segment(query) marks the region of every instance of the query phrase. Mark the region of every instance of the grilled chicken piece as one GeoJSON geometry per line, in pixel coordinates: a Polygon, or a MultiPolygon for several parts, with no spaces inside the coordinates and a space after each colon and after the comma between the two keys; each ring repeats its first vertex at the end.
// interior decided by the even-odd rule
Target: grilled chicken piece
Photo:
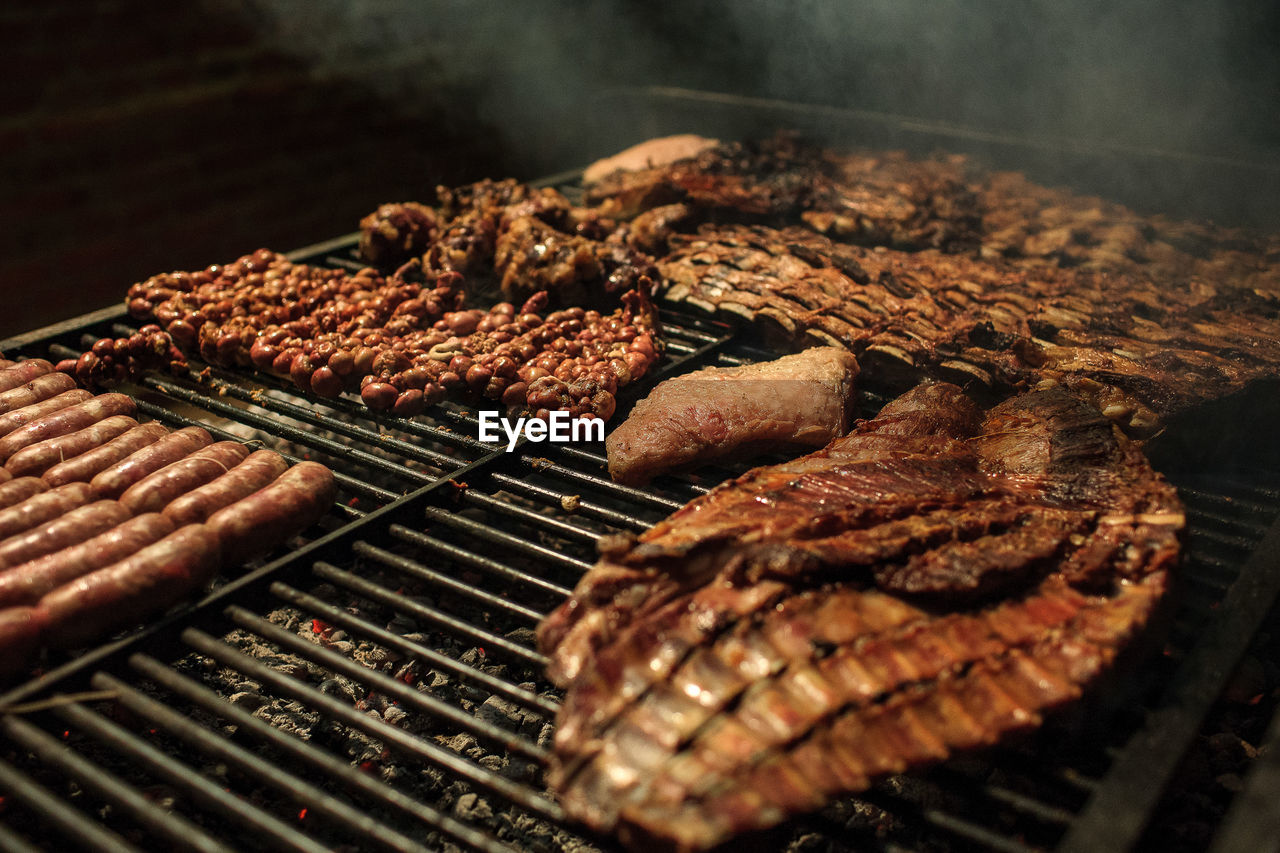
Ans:
{"type": "Polygon", "coordinates": [[[823,446],[848,430],[858,365],[849,351],[832,347],[816,347],[769,362],[729,368],[707,368],[664,381],[634,408],[629,417],[606,440],[610,474],[618,482],[641,485],[661,473],[725,459],[743,459],[776,449],[823,446]]]}
{"type": "Polygon", "coordinates": [[[760,226],[707,226],[696,235],[676,237],[676,248],[658,264],[667,285],[666,297],[701,309],[762,321],[783,338],[835,344],[854,351],[869,383],[902,389],[925,377],[956,381],[1004,395],[1015,389],[1061,385],[1086,398],[1134,435],[1151,435],[1168,416],[1240,390],[1253,381],[1280,375],[1280,296],[1262,292],[1154,282],[1145,278],[1068,269],[1027,269],[932,252],[908,253],[838,244],[800,228],[772,229],[760,226]]]}
{"type": "Polygon", "coordinates": [[[720,144],[718,140],[691,134],[682,134],[647,140],[632,146],[619,153],[593,163],[583,170],[583,183],[591,184],[619,172],[630,172],[663,167],[677,161],[693,157],[720,144]]]}
{"type": "Polygon", "coordinates": [[[1173,488],[1154,473],[1138,449],[1087,404],[1058,389],[1021,395],[983,414],[953,385],[920,386],[824,449],[786,464],[756,469],[700,497],[640,537],[613,540],[569,600],[539,627],[540,647],[551,656],[551,676],[568,689],[557,722],[552,785],[571,815],[637,849],[704,850],[866,787],[878,778],[929,764],[1039,725],[1045,713],[1076,700],[1150,619],[1164,592],[1185,518],[1173,488]]]}

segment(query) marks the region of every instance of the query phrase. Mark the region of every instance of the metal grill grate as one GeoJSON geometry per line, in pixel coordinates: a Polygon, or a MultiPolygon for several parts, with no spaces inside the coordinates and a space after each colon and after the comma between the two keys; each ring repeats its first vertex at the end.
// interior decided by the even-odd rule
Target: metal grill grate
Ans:
{"type": "MultiPolygon", "coordinates": [[[[543,788],[542,775],[559,694],[544,681],[532,630],[590,567],[599,535],[641,531],[738,469],[661,480],[654,488],[634,489],[609,481],[602,447],[527,445],[509,454],[475,441],[477,420],[458,405],[413,422],[372,415],[356,402],[305,400],[279,381],[212,369],[201,382],[150,376],[131,389],[146,414],[173,426],[200,423],[219,436],[258,439],[294,458],[317,458],[339,471],[342,496],[330,517],[291,548],[222,583],[209,597],[128,639],[96,649],[1,697],[9,712],[0,717],[0,845],[11,850],[77,846],[95,849],[350,849],[435,850],[452,845],[485,851],[608,848],[607,840],[578,835],[543,788]]],[[[801,849],[896,848],[1028,850],[1077,845],[1098,826],[1122,828],[1105,845],[1120,850],[1132,843],[1226,675],[1274,597],[1264,563],[1276,555],[1257,546],[1280,507],[1278,484],[1197,474],[1180,483],[1191,521],[1181,600],[1172,617],[1166,648],[1123,693],[1133,701],[1003,749],[886,783],[784,828],[774,841],[801,849]],[[1164,771],[1143,781],[1149,797],[1126,792],[1126,768],[1145,761],[1154,742],[1164,771]],[[1231,599],[1247,595],[1252,603],[1226,615],[1231,599]],[[1166,698],[1189,695],[1171,717],[1166,698]]],[[[659,376],[698,363],[740,363],[764,356],[723,325],[673,314],[666,317],[671,348],[659,376]]],[[[123,315],[114,311],[6,344],[21,355],[58,357],[97,336],[128,333],[123,315]]]]}

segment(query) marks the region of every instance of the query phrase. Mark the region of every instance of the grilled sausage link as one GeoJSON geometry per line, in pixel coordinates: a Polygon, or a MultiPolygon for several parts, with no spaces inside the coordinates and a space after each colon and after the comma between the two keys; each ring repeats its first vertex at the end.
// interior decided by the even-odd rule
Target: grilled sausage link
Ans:
{"type": "Polygon", "coordinates": [[[212,443],[212,436],[202,427],[188,427],[176,431],[139,450],[95,475],[90,482],[102,498],[119,498],[128,488],[158,470],[212,443]]]}
{"type": "Polygon", "coordinates": [[[54,372],[54,366],[46,360],[40,359],[30,359],[0,370],[0,392],[5,392],[26,384],[39,377],[54,372]]]}
{"type": "Polygon", "coordinates": [[[74,389],[13,411],[0,416],[0,436],[5,436],[25,426],[50,414],[91,400],[94,395],[89,391],[82,389],[74,389]]]}
{"type": "Polygon", "coordinates": [[[132,486],[121,495],[120,502],[134,514],[161,511],[174,499],[210,482],[242,462],[251,453],[246,446],[234,441],[222,441],[208,446],[155,472],[132,486]]]}
{"type": "Polygon", "coordinates": [[[7,508],[18,504],[47,489],[46,485],[41,479],[30,477],[25,477],[10,480],[0,485],[0,508],[7,508]]]}
{"type": "Polygon", "coordinates": [[[164,425],[157,422],[149,422],[130,429],[113,439],[53,466],[43,473],[42,478],[51,487],[73,482],[89,482],[100,472],[147,446],[156,442],[171,433],[164,425]]]}
{"type": "Polygon", "coordinates": [[[136,517],[81,543],[12,567],[0,572],[0,608],[18,605],[34,604],[44,595],[84,575],[127,558],[175,531],[175,526],[159,514],[152,513],[136,517]]]}
{"type": "Polygon", "coordinates": [[[86,483],[75,483],[38,493],[15,505],[0,510],[0,541],[61,516],[94,500],[93,489],[86,483]]]}
{"type": "Polygon", "coordinates": [[[52,645],[65,648],[80,645],[110,631],[127,626],[151,614],[162,611],[199,588],[215,574],[220,563],[218,537],[204,525],[189,525],[117,563],[96,570],[56,589],[42,597],[37,608],[46,614],[45,638],[52,645]]]}
{"type": "Polygon", "coordinates": [[[254,452],[229,471],[206,484],[172,500],[161,512],[176,525],[180,525],[204,522],[215,512],[238,501],[271,484],[288,469],[288,462],[276,452],[263,449],[254,452]]]}
{"type": "Polygon", "coordinates": [[[42,375],[18,387],[0,393],[0,414],[4,414],[53,397],[76,388],[76,383],[72,377],[64,373],[55,372],[42,375]]]}
{"type": "Polygon", "coordinates": [[[126,415],[116,415],[104,419],[84,428],[68,434],[48,439],[26,447],[13,454],[4,465],[5,469],[15,476],[40,476],[55,465],[76,457],[113,439],[138,426],[137,421],[126,415]]]}
{"type": "Polygon", "coordinates": [[[37,526],[27,531],[0,541],[0,568],[8,568],[82,542],[100,534],[128,520],[131,516],[128,510],[116,501],[98,501],[73,510],[59,518],[37,526]]]}
{"type": "Polygon", "coordinates": [[[50,414],[29,423],[0,438],[0,461],[6,461],[18,450],[54,437],[66,435],[94,424],[109,417],[120,415],[133,415],[136,411],[136,406],[132,399],[122,393],[109,393],[96,396],[89,400],[50,414]]]}
{"type": "Polygon", "coordinates": [[[313,462],[302,462],[292,467],[269,485],[241,500],[214,513],[206,523],[218,535],[228,566],[241,564],[251,557],[268,551],[315,523],[328,511],[336,495],[336,484],[332,473],[326,466],[313,462]]]}
{"type": "Polygon", "coordinates": [[[44,609],[29,607],[14,607],[0,610],[0,649],[4,650],[0,657],[0,682],[21,674],[29,668],[43,640],[44,627],[47,621],[47,613],[44,609]]]}

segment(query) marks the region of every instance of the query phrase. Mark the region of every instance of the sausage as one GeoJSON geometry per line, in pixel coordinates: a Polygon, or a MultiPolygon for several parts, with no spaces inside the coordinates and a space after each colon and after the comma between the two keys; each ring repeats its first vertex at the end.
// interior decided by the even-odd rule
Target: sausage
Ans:
{"type": "Polygon", "coordinates": [[[57,411],[91,400],[94,395],[89,391],[82,389],[75,389],[31,405],[0,415],[0,436],[5,436],[30,423],[57,411]]]}
{"type": "Polygon", "coordinates": [[[73,510],[57,519],[44,523],[24,532],[0,541],[0,568],[8,568],[82,542],[98,535],[130,519],[130,512],[116,501],[98,501],[73,510]]]}
{"type": "Polygon", "coordinates": [[[76,388],[75,380],[67,374],[58,372],[44,374],[19,387],[0,393],[0,414],[4,414],[47,399],[76,388]]]}
{"type": "Polygon", "coordinates": [[[243,461],[251,453],[246,446],[234,441],[222,441],[208,446],[159,470],[133,485],[120,496],[119,501],[135,515],[160,511],[176,498],[221,476],[243,461]]]}
{"type": "Polygon", "coordinates": [[[117,498],[130,487],[147,476],[176,461],[212,443],[212,436],[202,427],[188,427],[176,431],[139,450],[95,475],[91,481],[97,493],[104,498],[117,498]]]}
{"type": "Polygon", "coordinates": [[[301,462],[291,468],[272,483],[249,496],[214,513],[206,523],[218,535],[228,565],[238,565],[253,556],[267,552],[318,521],[329,510],[336,495],[336,484],[332,473],[326,466],[313,462],[301,462]]]}
{"type": "Polygon", "coordinates": [[[29,668],[43,642],[44,627],[47,622],[47,611],[41,608],[25,607],[14,607],[0,610],[0,648],[3,652],[0,656],[0,681],[22,674],[29,668]]]}
{"type": "Polygon", "coordinates": [[[16,505],[47,489],[46,483],[37,478],[25,477],[11,480],[0,485],[0,509],[16,505]]]}
{"type": "Polygon", "coordinates": [[[204,585],[217,571],[220,561],[217,536],[204,525],[188,525],[123,560],[85,575],[43,596],[37,606],[45,615],[44,635],[49,644],[64,648],[82,645],[106,633],[132,624],[154,613],[162,611],[204,585]]]}
{"type": "Polygon", "coordinates": [[[288,469],[288,462],[279,454],[270,450],[258,450],[247,457],[240,464],[206,484],[174,499],[161,512],[177,526],[205,522],[213,513],[248,496],[272,483],[288,469]]]}
{"type": "MultiPolygon", "coordinates": [[[[169,428],[157,422],[149,422],[130,429],[117,437],[53,466],[43,473],[42,478],[49,486],[57,486],[72,482],[89,482],[102,471],[132,454],[170,434],[169,428]]],[[[104,425],[113,418],[99,423],[104,425]]]]}
{"type": "Polygon", "coordinates": [[[0,541],[59,517],[94,500],[93,489],[86,483],[75,483],[39,493],[13,506],[0,510],[0,541]]]}
{"type": "Polygon", "coordinates": [[[121,393],[108,393],[96,396],[84,402],[50,414],[30,422],[0,439],[0,461],[7,461],[15,452],[33,444],[82,429],[109,417],[119,415],[133,415],[136,411],[136,406],[132,399],[121,393]]]}
{"type": "Polygon", "coordinates": [[[13,476],[6,470],[0,468],[0,484],[6,483],[13,479],[13,476]]]}
{"type": "Polygon", "coordinates": [[[30,359],[0,370],[0,392],[5,392],[26,384],[43,375],[54,372],[53,364],[43,359],[30,359]]]}
{"type": "Polygon", "coordinates": [[[72,433],[48,439],[26,447],[18,451],[6,461],[4,468],[15,476],[40,476],[52,467],[102,445],[108,441],[138,426],[137,421],[126,415],[115,415],[72,433]]]}
{"type": "Polygon", "coordinates": [[[0,572],[0,607],[34,604],[44,595],[77,578],[126,558],[167,536],[175,530],[175,526],[160,514],[151,513],[134,518],[81,543],[12,567],[0,572]]]}

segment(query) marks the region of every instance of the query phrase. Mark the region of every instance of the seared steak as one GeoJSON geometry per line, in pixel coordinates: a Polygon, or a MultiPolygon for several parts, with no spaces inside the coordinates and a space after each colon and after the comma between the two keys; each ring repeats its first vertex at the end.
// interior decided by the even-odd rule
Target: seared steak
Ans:
{"type": "Polygon", "coordinates": [[[856,354],[869,383],[903,389],[925,375],[960,382],[1006,394],[1013,390],[1061,385],[1089,399],[1110,418],[1138,435],[1151,434],[1168,415],[1240,390],[1254,380],[1280,375],[1280,296],[1258,291],[1213,288],[1203,284],[1156,283],[1143,277],[1054,268],[1032,270],[933,252],[907,253],[837,244],[802,228],[772,229],[760,226],[708,226],[695,235],[672,238],[676,248],[658,264],[670,299],[700,308],[765,321],[785,338],[844,346],[856,354]]]}
{"type": "Polygon", "coordinates": [[[854,356],[842,348],[816,347],[774,361],[732,368],[707,368],[667,380],[659,384],[606,440],[610,474],[618,482],[641,485],[659,473],[728,458],[740,459],[784,447],[821,447],[847,432],[858,366],[854,356]]]}
{"type": "Polygon", "coordinates": [[[570,599],[539,628],[540,645],[552,656],[551,675],[568,689],[558,720],[552,783],[570,814],[636,848],[704,849],[859,790],[881,777],[928,764],[1039,724],[1043,714],[1077,698],[1146,622],[1164,592],[1184,518],[1173,488],[1154,473],[1138,449],[1087,404],[1058,389],[1022,395],[983,414],[953,385],[917,387],[821,451],[786,464],[756,469],[692,502],[639,538],[612,541],[570,599]]]}

